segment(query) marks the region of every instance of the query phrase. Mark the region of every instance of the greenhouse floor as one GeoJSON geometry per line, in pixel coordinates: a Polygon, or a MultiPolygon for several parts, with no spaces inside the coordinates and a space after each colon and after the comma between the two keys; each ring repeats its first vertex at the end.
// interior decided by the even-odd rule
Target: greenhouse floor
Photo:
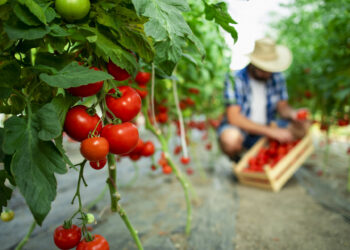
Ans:
{"type": "MultiPolygon", "coordinates": [[[[184,196],[181,186],[173,175],[164,176],[159,169],[153,173],[149,168],[151,164],[149,158],[139,161],[139,176],[133,184],[128,181],[134,177],[134,169],[130,160],[122,160],[119,165],[118,178],[122,198],[120,203],[126,211],[133,226],[137,229],[145,249],[156,250],[186,249],[211,250],[290,249],[307,250],[350,249],[350,194],[345,192],[346,176],[347,156],[337,152],[347,146],[342,144],[332,143],[330,153],[330,166],[320,174],[319,166],[322,162],[323,147],[316,147],[316,152],[311,158],[284,187],[280,192],[276,193],[244,186],[238,183],[233,177],[230,160],[218,153],[216,146],[211,153],[199,148],[196,153],[197,162],[193,161],[194,174],[189,177],[194,187],[192,232],[187,239],[184,234],[186,221],[186,209],[184,196]]],[[[77,205],[71,206],[70,202],[74,194],[78,174],[72,169],[68,175],[57,175],[58,183],[58,194],[51,211],[41,227],[36,228],[24,249],[46,250],[55,249],[52,236],[54,229],[73,213],[77,205]]],[[[113,214],[108,210],[109,196],[107,192],[103,199],[90,209],[97,220],[97,224],[93,226],[93,233],[101,234],[107,239],[112,249],[137,249],[127,229],[118,214],[113,214]]],[[[16,213],[15,219],[9,223],[0,223],[0,249],[13,249],[26,233],[33,219],[21,196],[16,192],[16,198],[11,201],[10,206],[16,213]]],[[[82,189],[83,204],[88,204],[96,198],[104,188],[107,168],[97,171],[87,167],[85,176],[89,186],[82,189]]],[[[73,162],[80,162],[79,143],[66,142],[66,150],[73,158],[73,162]]]]}

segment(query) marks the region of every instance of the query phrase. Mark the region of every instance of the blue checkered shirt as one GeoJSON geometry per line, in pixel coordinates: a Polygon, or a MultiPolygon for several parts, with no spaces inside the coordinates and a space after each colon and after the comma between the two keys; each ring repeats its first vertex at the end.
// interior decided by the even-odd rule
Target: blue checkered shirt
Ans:
{"type": "MultiPolygon", "coordinates": [[[[224,92],[224,102],[227,107],[231,105],[237,105],[241,107],[241,114],[249,118],[250,117],[251,101],[252,103],[251,96],[252,96],[250,83],[250,79],[248,73],[248,66],[238,71],[234,75],[234,85],[232,81],[232,76],[228,75],[226,76],[224,92]]],[[[282,100],[287,100],[288,96],[285,79],[282,73],[272,73],[272,77],[268,80],[266,84],[267,102],[267,123],[269,124],[271,121],[276,120],[277,110],[277,103],[282,100]]]]}

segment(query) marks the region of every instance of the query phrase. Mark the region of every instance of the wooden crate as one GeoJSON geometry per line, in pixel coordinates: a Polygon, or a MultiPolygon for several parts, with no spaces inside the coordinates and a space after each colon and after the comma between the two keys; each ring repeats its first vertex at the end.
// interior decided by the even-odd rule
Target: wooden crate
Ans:
{"type": "Polygon", "coordinates": [[[300,167],[313,151],[314,149],[312,142],[311,132],[310,132],[295,146],[272,168],[268,165],[264,166],[264,172],[243,171],[248,165],[248,161],[251,157],[256,155],[259,151],[267,142],[267,138],[261,138],[244,156],[239,162],[238,164],[233,164],[233,170],[236,175],[241,183],[247,185],[251,186],[275,191],[276,192],[280,190],[283,186],[300,167]]]}

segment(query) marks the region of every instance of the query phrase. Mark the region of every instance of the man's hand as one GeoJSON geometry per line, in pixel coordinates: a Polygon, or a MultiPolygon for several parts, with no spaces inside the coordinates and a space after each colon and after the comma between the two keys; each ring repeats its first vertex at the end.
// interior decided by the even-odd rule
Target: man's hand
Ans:
{"type": "Polygon", "coordinates": [[[271,127],[268,131],[266,135],[268,137],[275,140],[279,141],[280,143],[284,143],[293,141],[295,139],[291,131],[290,130],[285,128],[271,127]]]}
{"type": "Polygon", "coordinates": [[[309,110],[305,108],[300,108],[302,109],[294,110],[291,112],[291,120],[294,122],[298,122],[302,123],[308,121],[309,119],[309,110]]]}

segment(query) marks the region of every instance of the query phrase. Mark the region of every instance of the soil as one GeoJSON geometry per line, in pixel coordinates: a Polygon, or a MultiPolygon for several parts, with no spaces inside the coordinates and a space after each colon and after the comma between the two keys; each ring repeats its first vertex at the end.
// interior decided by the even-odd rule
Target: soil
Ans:
{"type": "MultiPolygon", "coordinates": [[[[236,181],[232,173],[232,163],[224,156],[219,153],[216,144],[211,151],[205,150],[205,143],[198,143],[191,165],[195,173],[189,176],[196,194],[193,198],[193,212],[192,231],[189,237],[184,236],[186,220],[186,207],[182,188],[174,176],[164,176],[159,169],[154,172],[150,170],[151,159],[142,159],[139,163],[139,178],[131,185],[125,185],[134,177],[134,168],[129,160],[123,159],[118,165],[118,181],[122,198],[120,203],[127,213],[132,224],[138,230],[144,249],[156,250],[181,249],[205,250],[220,249],[224,250],[277,249],[319,250],[326,249],[350,249],[350,196],[346,189],[349,156],[345,153],[349,143],[333,142],[329,147],[329,161],[324,165],[324,146],[320,147],[320,138],[315,138],[316,152],[278,193],[243,186],[236,181]]],[[[74,193],[78,174],[73,169],[67,175],[57,175],[58,185],[58,195],[52,205],[52,209],[41,227],[36,228],[24,249],[42,250],[55,249],[52,237],[53,230],[73,213],[78,204],[69,205],[74,193]]],[[[109,196],[107,192],[102,200],[90,210],[96,216],[97,224],[93,226],[93,232],[103,235],[109,242],[112,249],[137,249],[127,229],[118,214],[113,214],[108,210],[109,196]]],[[[16,212],[16,217],[11,223],[0,223],[0,249],[13,249],[25,234],[32,221],[30,213],[19,193],[15,190],[14,197],[8,206],[16,212]]],[[[85,177],[89,187],[82,188],[82,197],[84,204],[88,204],[95,199],[104,188],[107,168],[97,171],[87,167],[85,177]]],[[[66,141],[66,149],[75,163],[80,161],[79,144],[66,141]]],[[[158,153],[155,159],[160,158],[158,153]]],[[[175,146],[174,139],[171,144],[175,146]]]]}

